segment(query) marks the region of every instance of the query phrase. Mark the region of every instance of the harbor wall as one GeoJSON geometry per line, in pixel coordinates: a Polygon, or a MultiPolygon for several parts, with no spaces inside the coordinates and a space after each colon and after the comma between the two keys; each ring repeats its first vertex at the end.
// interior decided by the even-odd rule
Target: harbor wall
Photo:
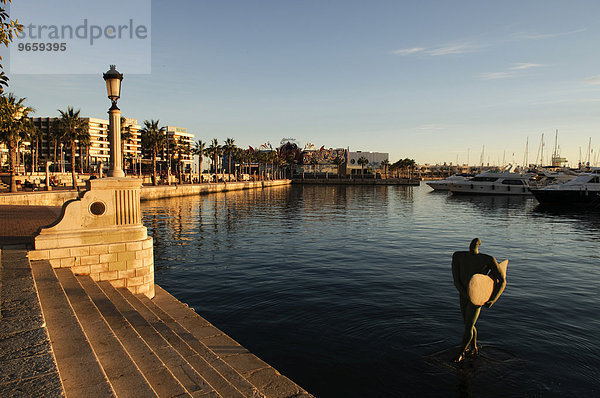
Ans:
{"type": "Polygon", "coordinates": [[[417,179],[368,179],[355,178],[351,179],[318,179],[304,178],[302,179],[295,179],[291,182],[294,184],[307,184],[330,185],[396,185],[419,186],[421,181],[417,179]]]}
{"type": "MultiPolygon", "coordinates": [[[[292,180],[270,180],[268,181],[257,181],[197,184],[187,185],[178,185],[144,186],[141,190],[141,201],[196,195],[238,190],[262,188],[286,185],[290,184],[292,180]]],[[[74,190],[38,191],[0,194],[0,205],[26,205],[49,206],[62,206],[66,201],[78,198],[78,192],[74,190]]]]}
{"type": "Polygon", "coordinates": [[[291,184],[291,180],[269,180],[267,181],[225,182],[227,183],[207,184],[183,185],[159,186],[147,186],[142,188],[141,197],[141,201],[195,195],[240,190],[262,188],[287,185],[291,184]]]}

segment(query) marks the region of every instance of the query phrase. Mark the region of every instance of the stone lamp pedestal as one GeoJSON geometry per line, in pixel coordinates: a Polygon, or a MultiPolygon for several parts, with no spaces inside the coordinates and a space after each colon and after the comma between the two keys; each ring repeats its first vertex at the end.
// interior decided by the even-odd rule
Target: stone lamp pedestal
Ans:
{"type": "Polygon", "coordinates": [[[154,296],[153,239],[147,235],[147,230],[141,222],[140,199],[141,180],[129,178],[112,177],[108,178],[90,180],[86,182],[87,189],[80,198],[66,202],[63,206],[59,219],[51,225],[42,228],[35,238],[35,250],[29,253],[30,260],[49,260],[54,268],[70,267],[75,274],[85,274],[97,281],[109,281],[116,287],[126,287],[134,294],[142,293],[151,298],[154,296]]]}

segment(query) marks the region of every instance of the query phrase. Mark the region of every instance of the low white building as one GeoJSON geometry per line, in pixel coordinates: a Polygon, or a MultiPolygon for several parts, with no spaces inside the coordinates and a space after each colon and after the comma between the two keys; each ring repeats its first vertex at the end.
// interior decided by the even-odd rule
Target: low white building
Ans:
{"type": "Polygon", "coordinates": [[[362,157],[366,158],[369,162],[364,167],[365,171],[369,168],[372,170],[376,170],[382,168],[381,163],[385,160],[389,161],[389,153],[372,152],[354,151],[349,151],[348,154],[347,170],[347,174],[353,174],[360,173],[363,167],[359,164],[358,160],[362,157]]]}

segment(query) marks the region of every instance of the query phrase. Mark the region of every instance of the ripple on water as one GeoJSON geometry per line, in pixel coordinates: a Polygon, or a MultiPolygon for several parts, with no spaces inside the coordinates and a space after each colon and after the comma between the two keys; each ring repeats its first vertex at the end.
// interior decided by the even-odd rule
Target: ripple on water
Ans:
{"type": "Polygon", "coordinates": [[[319,396],[439,396],[466,395],[495,397],[501,390],[504,396],[588,396],[599,390],[600,350],[596,342],[600,333],[598,290],[600,279],[600,215],[538,209],[534,198],[462,197],[432,193],[428,187],[344,187],[296,186],[261,190],[251,190],[143,203],[144,222],[155,241],[156,281],[289,377],[319,396]],[[466,249],[473,236],[482,238],[482,252],[510,259],[507,290],[492,309],[484,309],[477,325],[485,357],[470,368],[458,369],[429,359],[433,354],[455,350],[462,332],[458,302],[450,271],[451,253],[466,249]]]}

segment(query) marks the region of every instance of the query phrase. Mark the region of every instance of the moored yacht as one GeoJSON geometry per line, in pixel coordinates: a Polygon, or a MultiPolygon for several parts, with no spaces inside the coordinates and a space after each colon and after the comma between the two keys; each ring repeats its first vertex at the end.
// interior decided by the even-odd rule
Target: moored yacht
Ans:
{"type": "Polygon", "coordinates": [[[529,184],[531,178],[531,174],[525,174],[515,173],[508,171],[486,171],[478,175],[467,181],[450,183],[448,186],[450,191],[454,194],[476,194],[499,195],[530,195],[529,184]]]}
{"type": "Polygon", "coordinates": [[[541,204],[548,205],[556,205],[578,207],[596,207],[600,206],[600,169],[596,169],[589,173],[583,173],[571,180],[564,183],[554,184],[538,189],[531,189],[534,196],[541,204]]]}
{"type": "Polygon", "coordinates": [[[449,184],[456,182],[463,182],[468,180],[474,176],[474,174],[462,173],[457,173],[447,178],[442,180],[432,181],[426,182],[426,184],[435,190],[440,191],[445,191],[449,190],[449,184]]]}

